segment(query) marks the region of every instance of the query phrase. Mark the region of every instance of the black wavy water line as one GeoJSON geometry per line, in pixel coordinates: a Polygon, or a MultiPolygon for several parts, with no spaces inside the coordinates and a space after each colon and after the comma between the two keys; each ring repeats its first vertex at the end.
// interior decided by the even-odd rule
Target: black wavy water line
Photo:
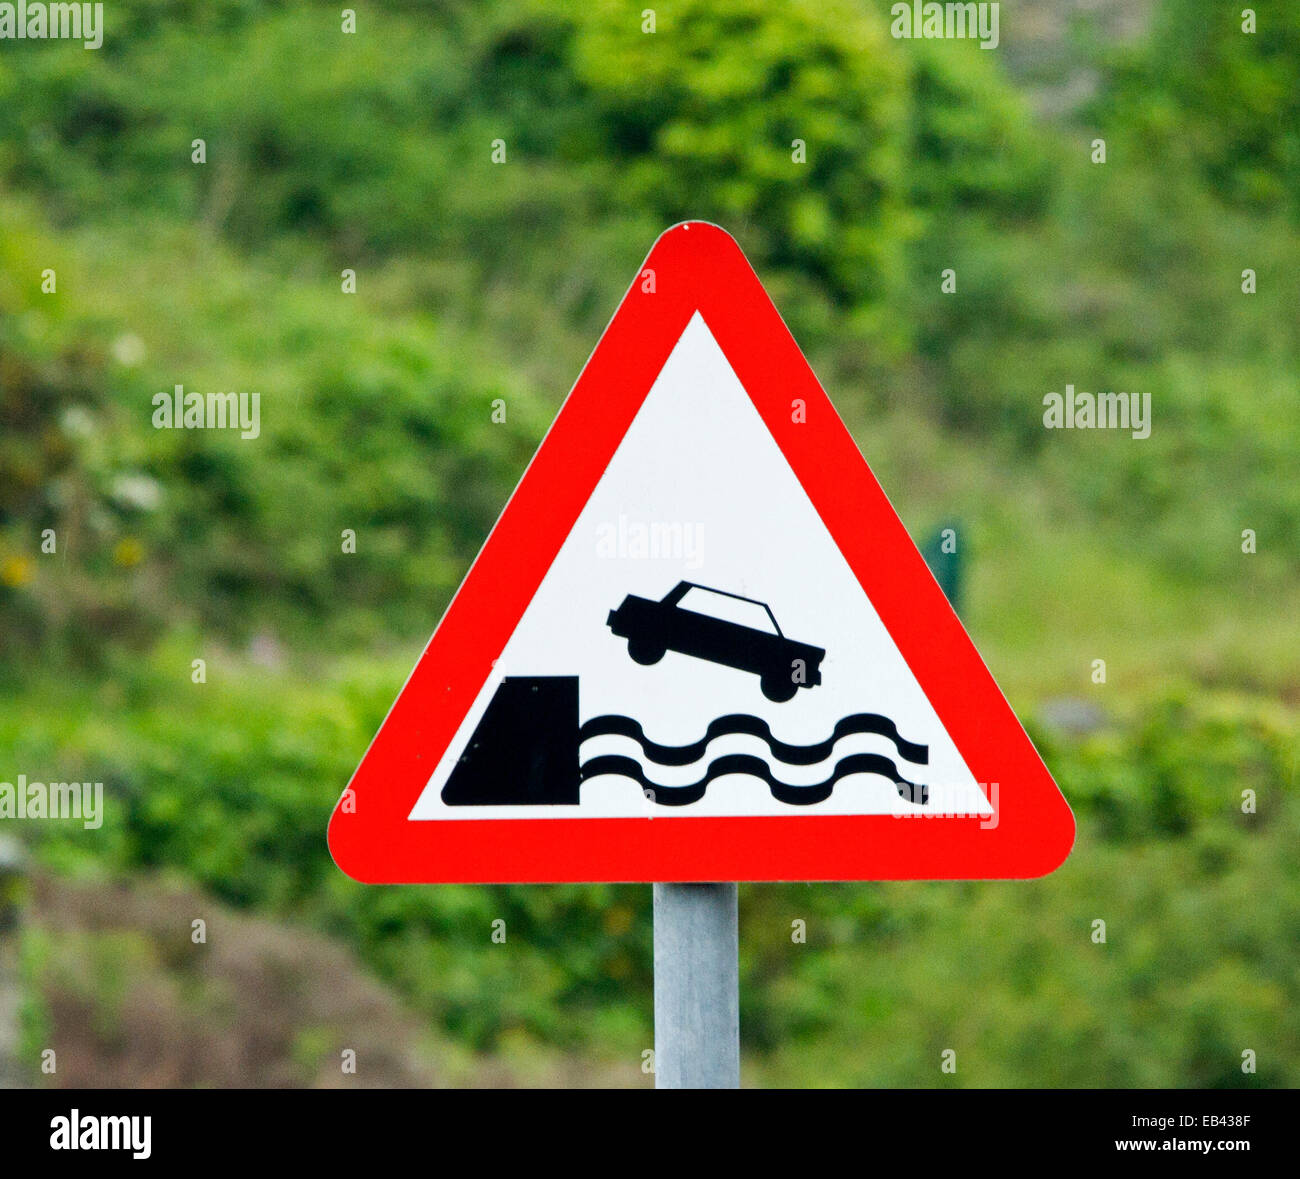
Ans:
{"type": "Polygon", "coordinates": [[[906,761],[922,765],[928,764],[928,746],[908,741],[900,736],[893,721],[881,715],[858,713],[839,720],[830,738],[820,743],[803,746],[787,744],[775,738],[766,722],[757,717],[740,714],[726,715],[711,722],[701,740],[689,745],[677,746],[662,745],[647,739],[640,723],[630,717],[614,714],[595,717],[582,724],[579,733],[579,743],[594,737],[610,735],[624,736],[637,740],[648,759],[660,765],[679,766],[695,763],[703,757],[711,740],[721,736],[737,734],[751,735],[763,739],[779,760],[789,765],[811,765],[824,761],[830,756],[837,741],[847,735],[863,733],[884,736],[892,742],[906,761]]]}
{"type": "Polygon", "coordinates": [[[604,774],[620,775],[637,781],[644,790],[653,791],[652,801],[667,806],[684,806],[702,800],[712,780],[727,774],[746,774],[765,780],[774,798],[787,805],[808,806],[822,802],[831,797],[835,785],[843,778],[855,773],[876,773],[894,782],[900,797],[908,802],[928,803],[928,786],[910,782],[900,777],[892,760],[879,754],[853,754],[837,762],[831,777],[824,782],[806,785],[784,783],[774,777],[769,766],[760,758],[744,754],[733,754],[716,759],[710,763],[703,778],[695,783],[679,785],[660,785],[647,779],[640,765],[631,758],[615,755],[602,755],[589,760],[579,768],[582,781],[604,774]]]}

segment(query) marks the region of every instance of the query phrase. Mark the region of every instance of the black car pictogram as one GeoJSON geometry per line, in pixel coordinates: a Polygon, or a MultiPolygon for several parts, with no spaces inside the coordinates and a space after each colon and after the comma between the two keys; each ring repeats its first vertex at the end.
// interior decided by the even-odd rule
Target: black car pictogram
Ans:
{"type": "Polygon", "coordinates": [[[607,617],[607,625],[616,636],[627,639],[629,656],[639,664],[655,664],[670,650],[758,675],[763,694],[774,702],[791,700],[800,686],[810,688],[821,683],[820,665],[826,650],[790,639],[783,635],[770,608],[764,603],[725,591],[681,581],[660,602],[630,595],[607,617]],[[761,606],[771,621],[775,634],[680,606],[683,597],[693,589],[761,606]],[[796,661],[802,661],[802,676],[796,676],[796,661]]]}

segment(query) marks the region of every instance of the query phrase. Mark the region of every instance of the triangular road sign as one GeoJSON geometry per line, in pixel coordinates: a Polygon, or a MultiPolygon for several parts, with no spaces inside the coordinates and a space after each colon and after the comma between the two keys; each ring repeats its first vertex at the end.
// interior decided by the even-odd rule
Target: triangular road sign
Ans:
{"type": "Polygon", "coordinates": [[[342,870],[365,882],[707,881],[1034,877],[1057,868],[1074,842],[1073,815],[735,241],[712,224],[686,223],[659,238],[356,772],[330,822],[329,847],[342,870]]]}

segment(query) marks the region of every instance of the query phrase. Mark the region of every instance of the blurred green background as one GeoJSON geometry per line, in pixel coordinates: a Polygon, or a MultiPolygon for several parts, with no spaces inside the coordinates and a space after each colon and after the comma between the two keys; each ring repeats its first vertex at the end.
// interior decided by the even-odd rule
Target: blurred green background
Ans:
{"type": "Polygon", "coordinates": [[[1038,882],[750,886],[741,889],[744,1080],[757,1085],[1272,1086],[1300,1084],[1300,820],[1295,779],[1300,683],[1300,316],[1300,18],[1290,0],[1258,0],[1256,33],[1242,33],[1240,6],[1197,0],[1002,3],[1001,45],[892,39],[887,4],[861,0],[674,0],[655,5],[656,32],[641,31],[648,0],[357,5],[357,33],[340,32],[342,5],[265,0],[125,0],[107,6],[105,45],[0,43],[0,778],[104,780],[105,826],[5,823],[33,862],[20,948],[20,1069],[40,1084],[646,1084],[641,1053],[652,1045],[649,886],[363,888],[335,870],[324,840],[330,810],[650,244],[678,219],[713,219],[738,238],[918,543],[955,519],[965,567],[962,618],[1077,813],[1077,848],[1059,873],[1038,882]],[[152,429],[152,396],[179,383],[188,390],[261,392],[262,436],[152,429]],[[1042,429],[1042,396],[1065,387],[1151,393],[1152,435],[1042,429]],[[339,1078],[339,1049],[361,1047],[358,1076],[339,1078]],[[65,1048],[55,1076],[38,1074],[41,1048],[65,1048]],[[208,944],[190,942],[194,918],[211,922],[208,944]]]}

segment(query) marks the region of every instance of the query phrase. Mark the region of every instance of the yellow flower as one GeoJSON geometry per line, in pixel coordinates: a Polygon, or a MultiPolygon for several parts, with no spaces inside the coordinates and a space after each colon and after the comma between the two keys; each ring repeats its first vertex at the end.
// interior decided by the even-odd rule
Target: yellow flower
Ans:
{"type": "Polygon", "coordinates": [[[121,567],[128,568],[138,564],[143,558],[144,550],[142,543],[135,537],[125,537],[118,542],[114,548],[113,553],[114,563],[121,567]]]}
{"type": "Polygon", "coordinates": [[[31,580],[33,563],[29,557],[22,555],[13,555],[5,558],[0,564],[0,582],[9,587],[18,587],[31,580]]]}

